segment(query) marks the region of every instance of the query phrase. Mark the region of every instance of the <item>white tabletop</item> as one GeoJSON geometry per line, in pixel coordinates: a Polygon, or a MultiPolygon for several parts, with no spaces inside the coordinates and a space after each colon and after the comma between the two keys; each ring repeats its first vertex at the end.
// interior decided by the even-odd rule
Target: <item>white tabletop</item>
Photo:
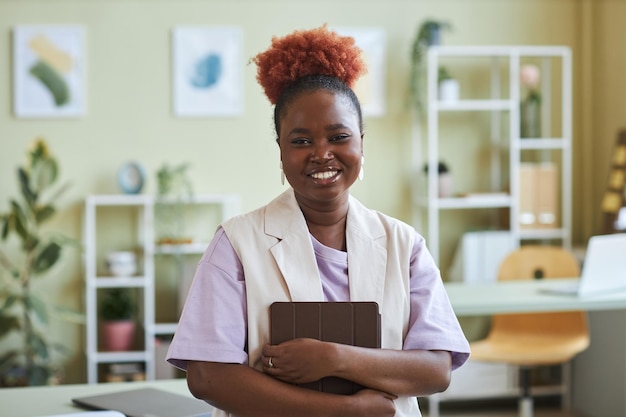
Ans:
{"type": "Polygon", "coordinates": [[[546,288],[558,285],[564,285],[577,282],[577,279],[545,279],[543,280],[517,281],[482,284],[446,283],[445,287],[454,310],[457,316],[488,315],[498,313],[541,312],[584,310],[617,310],[626,309],[626,291],[583,297],[565,294],[554,294],[543,292],[546,288]]]}
{"type": "Polygon", "coordinates": [[[192,397],[187,387],[186,379],[165,380],[115,383],[63,385],[20,388],[0,388],[0,415],[8,417],[35,417],[86,412],[86,410],[72,404],[72,398],[113,392],[144,387],[152,387],[192,397]]]}

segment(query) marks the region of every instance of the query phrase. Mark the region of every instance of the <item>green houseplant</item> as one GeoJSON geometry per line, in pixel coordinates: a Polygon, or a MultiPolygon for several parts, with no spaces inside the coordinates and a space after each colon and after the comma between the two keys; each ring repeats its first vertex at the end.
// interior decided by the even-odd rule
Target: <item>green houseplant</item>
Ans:
{"type": "Polygon", "coordinates": [[[38,139],[27,153],[27,162],[16,170],[21,194],[18,198],[11,198],[9,211],[0,214],[1,237],[3,245],[0,249],[0,339],[3,343],[0,352],[0,385],[42,385],[50,383],[60,370],[52,356],[54,351],[65,353],[65,348],[52,340],[47,329],[51,315],[63,313],[66,318],[69,310],[56,307],[52,310],[33,286],[35,281],[44,277],[54,278],[53,269],[61,261],[64,247],[77,242],[61,234],[47,230],[45,225],[56,213],[54,202],[68,187],[67,183],[59,187],[55,187],[58,177],[58,163],[49,150],[44,140],[38,139]]]}
{"type": "MultiPolygon", "coordinates": [[[[425,66],[425,59],[428,47],[441,44],[441,34],[443,30],[451,30],[451,26],[449,22],[440,20],[428,19],[421,23],[415,36],[411,49],[410,91],[412,104],[417,110],[421,110],[423,106],[422,89],[421,87],[424,82],[425,66]]],[[[444,73],[448,72],[443,68],[444,73]]],[[[441,74],[442,68],[439,68],[441,74]]]]}
{"type": "Polygon", "coordinates": [[[188,175],[189,164],[183,163],[176,166],[170,166],[164,163],[157,173],[157,182],[158,186],[155,210],[155,219],[157,224],[158,242],[162,244],[167,244],[188,243],[188,239],[183,236],[184,228],[183,220],[184,202],[190,200],[193,196],[193,187],[188,175]]]}
{"type": "Polygon", "coordinates": [[[136,309],[136,304],[131,289],[127,288],[109,288],[103,291],[100,307],[102,322],[102,336],[104,349],[110,351],[125,351],[131,349],[134,341],[135,331],[135,323],[134,316],[136,309]]]}

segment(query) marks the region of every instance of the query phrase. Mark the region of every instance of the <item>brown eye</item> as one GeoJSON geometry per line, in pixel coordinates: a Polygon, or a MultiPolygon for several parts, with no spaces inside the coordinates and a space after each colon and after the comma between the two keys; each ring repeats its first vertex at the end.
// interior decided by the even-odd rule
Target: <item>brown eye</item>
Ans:
{"type": "Polygon", "coordinates": [[[331,137],[330,140],[332,142],[340,141],[348,139],[351,136],[347,134],[339,134],[341,135],[336,135],[331,137]]]}
{"type": "Polygon", "coordinates": [[[295,138],[290,141],[291,144],[298,145],[305,145],[310,143],[312,142],[308,139],[304,138],[295,138]]]}

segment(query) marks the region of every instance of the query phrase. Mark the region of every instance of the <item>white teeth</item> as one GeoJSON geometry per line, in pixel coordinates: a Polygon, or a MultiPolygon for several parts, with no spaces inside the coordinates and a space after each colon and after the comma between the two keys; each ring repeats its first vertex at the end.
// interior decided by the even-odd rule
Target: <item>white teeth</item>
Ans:
{"type": "Polygon", "coordinates": [[[326,171],[322,172],[318,172],[311,174],[312,177],[318,179],[328,179],[336,175],[337,171],[326,171]]]}

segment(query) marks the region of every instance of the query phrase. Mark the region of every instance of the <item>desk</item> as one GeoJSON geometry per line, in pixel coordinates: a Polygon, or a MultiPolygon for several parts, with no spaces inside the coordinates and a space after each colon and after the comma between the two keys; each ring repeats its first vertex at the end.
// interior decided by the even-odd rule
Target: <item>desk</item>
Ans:
{"type": "Polygon", "coordinates": [[[445,286],[454,310],[458,316],[474,316],[495,314],[584,310],[589,312],[590,342],[589,348],[574,359],[572,366],[572,405],[575,411],[590,417],[626,417],[626,291],[582,298],[572,295],[543,293],[542,289],[560,282],[577,280],[546,279],[535,281],[520,281],[480,284],[446,283],[445,286]]]}
{"type": "Polygon", "coordinates": [[[157,388],[191,397],[185,379],[114,383],[65,385],[22,388],[6,388],[0,389],[0,415],[8,417],[35,417],[59,414],[84,412],[88,411],[72,404],[71,398],[76,397],[101,394],[143,387],[152,387],[157,388]]]}
{"type": "Polygon", "coordinates": [[[488,315],[499,313],[517,313],[540,312],[572,311],[577,310],[594,311],[619,310],[626,309],[626,291],[581,298],[574,295],[562,294],[549,294],[541,290],[563,284],[576,283],[578,279],[544,279],[532,281],[516,281],[480,284],[446,283],[445,287],[455,312],[459,316],[488,315]]]}

